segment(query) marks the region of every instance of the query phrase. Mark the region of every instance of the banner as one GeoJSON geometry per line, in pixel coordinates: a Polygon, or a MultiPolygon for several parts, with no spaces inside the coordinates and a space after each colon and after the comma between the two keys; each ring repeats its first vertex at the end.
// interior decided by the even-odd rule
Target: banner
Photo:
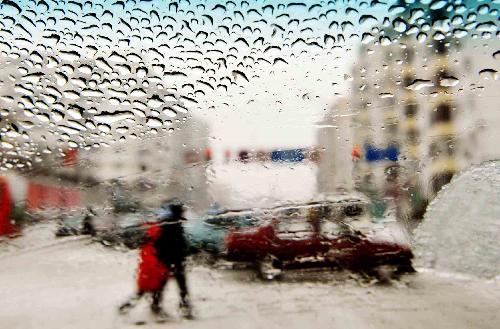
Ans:
{"type": "Polygon", "coordinates": [[[304,149],[292,149],[290,150],[280,150],[272,151],[271,154],[271,160],[274,162],[300,162],[304,160],[305,158],[304,153],[304,149]]]}
{"type": "MultiPolygon", "coordinates": [[[[228,163],[234,160],[245,163],[254,162],[282,162],[293,163],[302,162],[306,160],[316,163],[320,162],[323,156],[323,150],[317,147],[310,147],[306,148],[284,149],[278,149],[270,151],[262,150],[249,150],[243,149],[235,152],[225,149],[222,154],[224,163],[228,163]]],[[[187,164],[195,164],[203,161],[207,162],[213,160],[213,154],[212,149],[208,148],[203,150],[203,155],[199,152],[192,150],[185,151],[184,156],[184,162],[187,164]]]]}
{"type": "Polygon", "coordinates": [[[394,161],[394,162],[398,160],[399,153],[399,149],[397,146],[391,145],[386,148],[378,148],[374,146],[366,143],[364,147],[365,151],[365,160],[368,162],[382,161],[386,160],[390,161],[394,161]]]}

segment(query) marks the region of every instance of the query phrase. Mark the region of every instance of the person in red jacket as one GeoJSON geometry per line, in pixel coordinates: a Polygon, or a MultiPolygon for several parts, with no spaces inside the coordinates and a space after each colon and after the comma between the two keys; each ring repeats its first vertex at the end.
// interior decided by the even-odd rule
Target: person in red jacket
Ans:
{"type": "Polygon", "coordinates": [[[170,273],[166,265],[159,261],[157,257],[157,252],[155,244],[161,232],[161,222],[146,224],[146,236],[145,241],[140,250],[140,258],[137,276],[137,292],[134,296],[119,307],[120,314],[125,314],[147,293],[152,294],[151,310],[154,314],[163,318],[167,316],[161,307],[162,295],[164,288],[170,275],[170,273]]]}

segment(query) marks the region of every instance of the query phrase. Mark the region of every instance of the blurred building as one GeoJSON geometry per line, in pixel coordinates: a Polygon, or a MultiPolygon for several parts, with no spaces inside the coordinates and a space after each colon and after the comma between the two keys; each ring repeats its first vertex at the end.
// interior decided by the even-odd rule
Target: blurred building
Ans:
{"type": "Polygon", "coordinates": [[[44,186],[60,185],[86,190],[81,202],[100,203],[109,200],[109,190],[125,189],[130,191],[126,194],[145,202],[157,205],[158,200],[173,196],[203,204],[206,193],[205,167],[208,130],[207,124],[188,114],[194,99],[194,94],[181,92],[175,85],[176,79],[162,75],[164,66],[149,54],[143,54],[141,61],[115,62],[102,66],[92,46],[79,53],[79,62],[66,59],[61,54],[61,50],[70,51],[75,45],[58,44],[57,48],[38,43],[29,49],[13,50],[0,49],[0,150],[0,170],[20,172],[44,186]]]}
{"type": "MultiPolygon", "coordinates": [[[[353,69],[351,91],[348,98],[351,116],[350,131],[339,136],[323,132],[324,128],[319,128],[319,145],[330,151],[318,173],[318,188],[322,190],[335,188],[334,178],[341,164],[333,165],[333,155],[340,152],[346,153],[337,141],[351,138],[352,162],[346,166],[351,169],[355,188],[364,192],[374,200],[387,200],[385,207],[396,206],[399,217],[420,217],[427,203],[456,173],[472,164],[500,157],[500,152],[493,141],[500,140],[497,126],[500,122],[500,118],[494,93],[498,88],[498,74],[490,70],[497,65],[494,56],[497,40],[494,36],[489,38],[482,32],[469,31],[465,37],[444,37],[439,40],[425,40],[418,29],[412,34],[411,6],[407,6],[407,11],[399,15],[409,23],[399,36],[393,27],[380,29],[388,38],[364,44],[359,48],[359,57],[353,69]]],[[[336,104],[324,120],[337,125],[331,118],[332,114],[341,109],[344,105],[336,104]]],[[[433,12],[431,17],[435,22],[446,17],[447,13],[433,12]]],[[[443,35],[451,35],[452,28],[443,24],[443,35]]]]}
{"type": "Polygon", "coordinates": [[[168,143],[170,151],[167,161],[170,167],[170,171],[167,188],[167,195],[179,197],[195,210],[206,210],[209,206],[207,167],[212,159],[211,150],[208,143],[209,131],[209,126],[203,121],[192,117],[188,122],[172,135],[168,143]]]}
{"type": "Polygon", "coordinates": [[[352,127],[351,116],[353,115],[352,108],[347,99],[342,99],[332,106],[322,121],[317,123],[317,143],[320,148],[322,154],[321,161],[318,161],[317,180],[317,191],[320,193],[333,193],[352,190],[353,186],[352,168],[353,164],[351,157],[352,141],[352,127]]]}
{"type": "MultiPolygon", "coordinates": [[[[207,136],[209,131],[206,123],[192,116],[184,122],[179,128],[165,136],[122,141],[113,144],[108,147],[103,147],[83,153],[80,161],[87,163],[87,170],[92,173],[95,180],[101,187],[101,193],[109,197],[111,190],[137,200],[144,205],[156,206],[164,199],[175,197],[180,198],[192,207],[202,209],[208,207],[207,194],[206,163],[207,162],[206,153],[208,146],[207,136]]],[[[93,198],[94,189],[90,189],[89,202],[97,202],[93,198]]]]}
{"type": "Polygon", "coordinates": [[[139,154],[143,147],[138,143],[130,142],[130,147],[136,151],[124,152],[120,155],[121,163],[114,156],[98,160],[103,168],[113,168],[113,174],[90,169],[92,163],[87,163],[89,154],[109,148],[116,150],[129,147],[126,143],[134,138],[138,140],[168,134],[178,128],[188,115],[188,108],[197,103],[191,89],[182,92],[178,79],[166,75],[164,64],[153,53],[134,54],[134,60],[113,56],[110,49],[77,43],[61,41],[56,44],[40,40],[31,43],[25,47],[18,45],[17,40],[11,45],[3,42],[0,54],[0,171],[13,169],[35,175],[56,177],[75,182],[87,182],[90,178],[105,179],[109,176],[117,177],[135,172],[136,167],[155,170],[162,166],[153,156],[139,154]],[[148,163],[142,163],[134,158],[144,159],[148,163]],[[68,158],[73,157],[75,161],[68,163],[68,158]],[[123,142],[126,136],[130,137],[127,142],[123,142]]]}

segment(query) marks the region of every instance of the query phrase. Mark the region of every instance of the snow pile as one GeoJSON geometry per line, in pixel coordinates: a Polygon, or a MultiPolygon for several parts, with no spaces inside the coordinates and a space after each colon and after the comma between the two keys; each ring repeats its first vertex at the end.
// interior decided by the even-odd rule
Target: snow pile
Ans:
{"type": "Polygon", "coordinates": [[[454,179],[446,188],[441,191],[429,207],[422,225],[416,230],[415,239],[415,246],[417,266],[431,268],[441,271],[460,273],[485,278],[494,278],[500,276],[500,161],[491,161],[474,167],[454,179]]]}

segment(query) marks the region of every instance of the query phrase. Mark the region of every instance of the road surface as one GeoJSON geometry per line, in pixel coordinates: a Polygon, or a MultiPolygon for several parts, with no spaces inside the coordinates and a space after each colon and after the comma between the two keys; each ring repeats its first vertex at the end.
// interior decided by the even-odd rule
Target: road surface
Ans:
{"type": "MultiPolygon", "coordinates": [[[[354,279],[348,272],[341,274],[289,272],[282,282],[264,282],[254,279],[248,272],[192,265],[189,270],[189,279],[197,320],[182,320],[176,312],[177,299],[175,283],[170,282],[165,298],[165,308],[172,317],[168,324],[158,324],[151,321],[142,327],[199,328],[309,328],[454,328],[497,328],[500,321],[500,281],[484,280],[425,270],[387,286],[354,279]]],[[[146,301],[140,304],[126,317],[118,316],[116,306],[133,293],[137,251],[117,251],[91,242],[86,238],[77,237],[55,240],[52,236],[53,225],[43,227],[33,227],[26,231],[24,236],[0,245],[0,327],[5,328],[137,328],[134,322],[141,319],[150,320],[146,301]]]]}

